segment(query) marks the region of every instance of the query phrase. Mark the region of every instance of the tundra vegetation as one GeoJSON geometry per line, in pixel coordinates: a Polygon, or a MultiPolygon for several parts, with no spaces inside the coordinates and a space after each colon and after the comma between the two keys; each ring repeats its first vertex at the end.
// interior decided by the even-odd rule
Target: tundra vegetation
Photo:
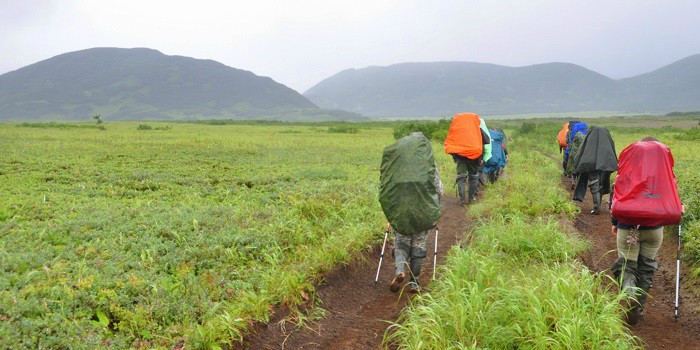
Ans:
{"type": "MultiPolygon", "coordinates": [[[[381,241],[384,218],[376,198],[382,149],[405,131],[420,126],[432,137],[448,193],[455,164],[440,149],[448,123],[442,122],[407,122],[351,123],[214,122],[210,123],[108,122],[105,129],[94,123],[2,123],[0,129],[0,337],[8,348],[93,348],[168,347],[183,343],[192,348],[215,348],[236,342],[257,322],[267,322],[275,305],[295,309],[296,305],[315,302],[314,285],[319,276],[381,241]]],[[[511,138],[509,178],[490,187],[483,201],[469,209],[477,224],[469,229],[473,244],[454,248],[431,292],[417,298],[389,334],[412,334],[400,343],[406,349],[420,343],[431,349],[454,346],[503,348],[527,344],[537,347],[595,347],[602,343],[623,347],[638,342],[625,335],[617,313],[617,295],[584,269],[574,256],[586,245],[567,234],[558,221],[574,216],[576,210],[559,187],[558,163],[532,148],[558,155],[555,138],[562,122],[538,121],[499,121],[511,138]],[[422,324],[416,315],[432,315],[432,324],[422,324]],[[445,306],[461,314],[442,314],[445,306]]],[[[699,265],[698,215],[699,165],[693,153],[697,144],[698,128],[627,127],[632,119],[605,120],[617,143],[618,152],[628,144],[651,133],[673,149],[681,194],[687,209],[685,260],[699,265]]]]}

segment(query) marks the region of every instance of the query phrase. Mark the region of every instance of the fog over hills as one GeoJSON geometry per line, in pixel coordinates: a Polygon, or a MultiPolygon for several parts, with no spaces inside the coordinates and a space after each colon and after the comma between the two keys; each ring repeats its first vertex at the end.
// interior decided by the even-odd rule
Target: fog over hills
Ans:
{"type": "Polygon", "coordinates": [[[649,73],[626,79],[615,80],[577,65],[568,63],[548,63],[522,67],[509,67],[485,63],[453,62],[404,63],[383,67],[371,67],[345,70],[320,82],[303,94],[322,108],[336,108],[372,116],[449,116],[459,111],[474,111],[484,114],[540,113],[609,110],[637,112],[660,112],[700,110],[700,55],[694,55],[649,73]]]}
{"type": "Polygon", "coordinates": [[[99,114],[108,119],[249,118],[279,116],[307,109],[318,110],[315,105],[297,92],[266,77],[260,77],[248,71],[232,68],[211,60],[203,60],[179,56],[168,56],[151,49],[93,48],[85,50],[67,53],[0,75],[0,120],[89,120],[91,115],[99,114]]]}

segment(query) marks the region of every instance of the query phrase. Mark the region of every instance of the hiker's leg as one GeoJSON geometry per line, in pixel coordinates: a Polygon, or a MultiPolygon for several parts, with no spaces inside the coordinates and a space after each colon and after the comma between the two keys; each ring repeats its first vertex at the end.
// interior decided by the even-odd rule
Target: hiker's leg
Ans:
{"type": "Polygon", "coordinates": [[[411,250],[410,267],[410,271],[409,292],[414,293],[419,293],[422,289],[417,281],[421,272],[422,262],[426,255],[426,246],[428,231],[423,231],[413,235],[411,250]]]}
{"type": "Polygon", "coordinates": [[[634,287],[637,287],[637,260],[640,250],[639,231],[635,230],[621,229],[618,229],[617,239],[618,259],[614,265],[623,264],[624,272],[621,278],[621,285],[622,289],[632,296],[635,294],[634,287]]]}
{"type": "Polygon", "coordinates": [[[457,162],[457,176],[456,181],[457,183],[460,202],[461,205],[466,205],[467,203],[466,182],[467,184],[468,169],[467,160],[465,159],[458,158],[456,162],[457,162]]]}
{"type": "Polygon", "coordinates": [[[601,193],[600,173],[588,173],[588,185],[592,196],[593,202],[593,210],[590,212],[593,214],[599,214],[601,202],[601,193]]]}
{"type": "Polygon", "coordinates": [[[406,269],[410,255],[411,247],[411,236],[403,235],[395,231],[395,243],[393,253],[395,260],[395,268],[396,266],[395,274],[406,273],[406,269]]]}
{"type": "Polygon", "coordinates": [[[641,288],[643,292],[639,299],[640,304],[643,307],[652,285],[653,276],[655,272],[659,267],[659,263],[654,259],[659,250],[663,241],[663,227],[652,230],[640,230],[640,250],[638,262],[638,287],[641,288]]]}
{"type": "Polygon", "coordinates": [[[479,175],[477,174],[470,174],[469,177],[469,202],[472,203],[476,201],[476,196],[479,184],[479,175]]]}
{"type": "Polygon", "coordinates": [[[410,273],[411,280],[417,280],[421,272],[422,262],[425,257],[427,253],[427,241],[428,231],[425,231],[414,234],[412,238],[410,258],[410,267],[411,275],[410,273]]]}
{"type": "Polygon", "coordinates": [[[394,230],[395,236],[394,247],[392,252],[395,259],[395,268],[396,268],[394,277],[389,285],[390,292],[397,292],[401,288],[401,284],[404,282],[406,274],[406,268],[408,265],[408,261],[410,254],[411,237],[399,233],[394,230]]]}
{"type": "Polygon", "coordinates": [[[479,183],[479,165],[478,160],[467,160],[467,167],[469,179],[469,199],[470,203],[475,201],[479,183]]]}

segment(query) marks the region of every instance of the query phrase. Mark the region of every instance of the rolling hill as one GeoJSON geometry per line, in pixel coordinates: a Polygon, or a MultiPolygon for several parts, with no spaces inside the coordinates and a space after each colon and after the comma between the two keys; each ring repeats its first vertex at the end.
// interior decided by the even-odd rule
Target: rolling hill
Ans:
{"type": "Polygon", "coordinates": [[[668,112],[700,109],[700,55],[695,55],[649,73],[626,79],[615,80],[577,65],[566,63],[550,63],[521,67],[509,67],[491,64],[464,62],[403,63],[384,67],[371,67],[345,70],[320,82],[303,94],[320,107],[346,110],[369,116],[440,116],[451,115],[458,111],[476,111],[485,114],[542,113],[602,110],[668,112]]]}
{"type": "Polygon", "coordinates": [[[266,77],[260,77],[248,71],[232,68],[215,61],[179,56],[169,56],[152,49],[93,48],[85,50],[67,53],[0,75],[0,120],[88,120],[92,114],[100,114],[107,119],[127,119],[242,118],[279,117],[310,109],[318,113],[318,107],[295,91],[266,77]]]}

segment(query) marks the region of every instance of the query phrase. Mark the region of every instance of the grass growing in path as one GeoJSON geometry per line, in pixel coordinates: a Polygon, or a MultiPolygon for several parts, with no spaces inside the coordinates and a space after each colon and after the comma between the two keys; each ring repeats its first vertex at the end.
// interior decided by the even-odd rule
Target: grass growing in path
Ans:
{"type": "Polygon", "coordinates": [[[578,209],[566,199],[566,194],[559,186],[559,170],[555,163],[538,153],[521,147],[510,152],[509,176],[489,187],[481,202],[470,208],[478,223],[470,229],[474,237],[469,246],[453,248],[443,266],[441,278],[433,283],[431,291],[417,297],[388,332],[385,341],[397,344],[400,349],[508,349],[516,348],[535,349],[550,348],[573,349],[629,349],[638,347],[638,340],[627,334],[620,316],[619,295],[605,287],[604,277],[594,276],[574,258],[587,244],[564,233],[560,220],[573,217],[578,209]]]}

